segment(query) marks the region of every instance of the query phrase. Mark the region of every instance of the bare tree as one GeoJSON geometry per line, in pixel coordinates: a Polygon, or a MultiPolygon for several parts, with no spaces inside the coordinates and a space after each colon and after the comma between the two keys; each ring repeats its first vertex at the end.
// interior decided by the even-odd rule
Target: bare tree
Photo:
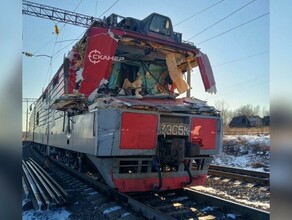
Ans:
{"type": "Polygon", "coordinates": [[[260,113],[260,107],[258,104],[257,106],[253,108],[253,115],[259,115],[260,113]]]}
{"type": "Polygon", "coordinates": [[[262,117],[266,116],[270,116],[270,109],[266,109],[264,106],[261,111],[261,115],[262,117]]]}
{"type": "Polygon", "coordinates": [[[247,105],[241,106],[234,111],[234,117],[237,116],[253,116],[260,115],[260,106],[258,105],[254,107],[252,105],[248,104],[247,105]]]}
{"type": "Polygon", "coordinates": [[[254,115],[254,111],[253,107],[249,104],[243,106],[241,106],[234,111],[234,117],[237,116],[250,116],[254,115]]]}
{"type": "Polygon", "coordinates": [[[223,100],[218,100],[217,102],[216,100],[214,107],[215,105],[215,108],[219,110],[221,113],[221,114],[223,121],[223,125],[226,126],[227,126],[232,117],[232,111],[229,110],[229,104],[227,103],[223,100]]]}
{"type": "Polygon", "coordinates": [[[229,109],[229,104],[227,103],[223,100],[217,100],[219,101],[215,101],[214,106],[217,109],[221,112],[221,115],[223,120],[223,124],[224,126],[228,126],[229,123],[233,117],[240,116],[254,116],[261,115],[261,117],[263,117],[269,115],[269,110],[265,110],[267,109],[263,107],[261,111],[261,107],[259,105],[255,106],[255,107],[249,104],[241,106],[233,111],[229,109]]]}

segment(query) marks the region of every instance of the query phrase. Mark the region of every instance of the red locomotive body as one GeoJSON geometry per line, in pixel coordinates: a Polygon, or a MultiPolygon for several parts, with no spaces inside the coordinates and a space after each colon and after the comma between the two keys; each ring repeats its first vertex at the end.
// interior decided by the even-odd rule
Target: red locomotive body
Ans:
{"type": "Polygon", "coordinates": [[[216,92],[215,82],[210,64],[207,56],[194,46],[189,43],[181,42],[182,35],[173,31],[171,20],[167,17],[154,13],[142,20],[126,18],[113,14],[103,21],[94,23],[88,30],[84,36],[72,49],[65,59],[63,64],[37,102],[30,120],[30,140],[46,151],[46,153],[63,159],[74,168],[83,170],[88,162],[95,167],[100,177],[110,186],[123,192],[161,190],[175,189],[190,186],[204,184],[209,166],[212,159],[211,155],[217,154],[221,147],[222,137],[222,124],[220,115],[217,110],[209,106],[203,101],[193,98],[176,98],[190,89],[182,74],[186,72],[190,73],[192,68],[199,67],[206,92],[216,92]]]}

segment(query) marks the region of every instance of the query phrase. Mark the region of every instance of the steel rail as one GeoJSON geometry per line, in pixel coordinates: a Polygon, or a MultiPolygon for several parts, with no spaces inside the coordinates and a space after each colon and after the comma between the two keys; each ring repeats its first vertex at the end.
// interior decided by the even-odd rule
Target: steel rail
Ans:
{"type": "Polygon", "coordinates": [[[33,162],[46,176],[54,185],[64,196],[66,198],[68,197],[68,193],[52,178],[40,165],[31,158],[29,160],[33,162]]]}
{"type": "Polygon", "coordinates": [[[26,163],[24,161],[24,165],[27,169],[36,185],[38,190],[39,191],[47,206],[47,210],[49,210],[51,202],[49,200],[47,196],[43,190],[41,186],[38,182],[35,176],[33,175],[36,175],[26,163]]]}
{"type": "MultiPolygon", "coordinates": [[[[170,215],[179,215],[191,212],[190,210],[177,210],[164,212],[160,210],[166,207],[172,207],[168,204],[162,204],[161,208],[159,205],[154,207],[148,203],[140,202],[136,200],[141,197],[134,197],[121,193],[114,189],[93,179],[86,175],[76,170],[72,169],[60,161],[50,158],[51,161],[62,168],[66,170],[78,178],[82,180],[96,189],[101,193],[109,197],[113,198],[124,206],[130,208],[135,211],[139,213],[148,219],[177,219],[170,215]]],[[[269,219],[269,212],[267,212],[247,206],[203,193],[197,192],[193,190],[186,188],[182,190],[176,190],[177,195],[186,196],[192,199],[192,202],[200,204],[207,204],[215,207],[219,207],[219,209],[226,213],[232,212],[239,216],[243,219],[269,219]]]]}
{"type": "Polygon", "coordinates": [[[208,173],[208,175],[211,175],[223,177],[240,180],[252,183],[256,183],[260,185],[266,186],[269,185],[269,173],[261,172],[257,171],[247,170],[235,168],[220,166],[211,165],[209,168],[208,173]]]}
{"type": "Polygon", "coordinates": [[[29,193],[28,188],[28,187],[25,182],[23,175],[22,178],[22,184],[25,195],[25,200],[29,199],[28,198],[29,193]]]}
{"type": "Polygon", "coordinates": [[[142,203],[133,198],[128,195],[126,195],[102,183],[95,180],[84,174],[70,168],[61,162],[52,158],[50,158],[54,163],[65,169],[71,173],[78,178],[83,180],[96,189],[101,193],[109,197],[111,197],[118,201],[122,203],[125,207],[130,208],[136,212],[139,213],[148,219],[163,220],[167,219],[170,220],[174,220],[176,219],[172,217],[165,213],[164,213],[157,209],[148,205],[142,203]]]}
{"type": "Polygon", "coordinates": [[[26,168],[26,166],[25,168],[23,164],[22,167],[22,168],[24,172],[24,174],[29,183],[31,189],[33,193],[37,203],[37,207],[36,207],[34,202],[33,204],[35,209],[41,210],[42,202],[40,198],[40,196],[37,190],[36,186],[33,181],[31,177],[26,168]]]}
{"type": "Polygon", "coordinates": [[[231,171],[235,173],[246,174],[246,175],[255,176],[266,178],[269,178],[270,174],[266,172],[256,171],[252,170],[242,169],[238,168],[230,167],[215,165],[210,165],[210,169],[216,170],[227,171],[231,171]]]}
{"type": "Polygon", "coordinates": [[[208,204],[215,207],[221,207],[225,210],[227,210],[230,212],[238,213],[241,215],[242,219],[257,220],[266,220],[270,219],[270,214],[269,212],[254,208],[241,204],[228,200],[224,199],[211,195],[201,192],[199,192],[189,188],[185,188],[185,190],[181,192],[183,193],[181,194],[186,195],[191,198],[195,200],[199,203],[203,203],[208,204]]]}
{"type": "Polygon", "coordinates": [[[48,173],[43,170],[44,171],[40,171],[36,165],[30,161],[28,162],[34,167],[44,180],[57,196],[59,200],[59,201],[56,202],[60,203],[62,200],[62,202],[66,202],[66,200],[61,193],[53,184],[44,174],[46,173],[46,174],[48,173]]]}
{"type": "Polygon", "coordinates": [[[52,191],[49,186],[49,184],[47,180],[43,178],[43,176],[39,174],[37,170],[29,163],[31,162],[27,162],[27,164],[34,173],[42,185],[48,193],[51,198],[53,203],[60,203],[60,202],[56,197],[54,193],[52,191]]]}
{"type": "Polygon", "coordinates": [[[36,195],[36,192],[39,192],[42,197],[45,201],[45,202],[47,205],[47,209],[49,209],[50,202],[47,197],[44,193],[37,181],[28,167],[24,161],[23,160],[23,165],[26,171],[24,172],[28,172],[29,176],[30,174],[31,179],[34,184],[34,187],[32,189],[34,192],[35,197],[36,197],[39,208],[38,206],[38,210],[42,210],[41,209],[42,204],[41,199],[38,193],[36,195]]]}

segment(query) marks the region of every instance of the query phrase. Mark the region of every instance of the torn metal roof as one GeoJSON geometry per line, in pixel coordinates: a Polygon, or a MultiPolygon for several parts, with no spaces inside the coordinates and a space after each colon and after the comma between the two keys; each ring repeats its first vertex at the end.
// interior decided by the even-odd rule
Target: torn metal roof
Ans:
{"type": "Polygon", "coordinates": [[[104,97],[96,100],[93,104],[89,106],[89,111],[94,111],[100,108],[125,108],[155,111],[166,112],[186,113],[195,114],[205,114],[218,115],[220,112],[213,107],[206,104],[206,102],[197,99],[187,98],[181,98],[177,99],[169,98],[162,99],[152,98],[145,98],[137,99],[125,97],[104,97]]]}

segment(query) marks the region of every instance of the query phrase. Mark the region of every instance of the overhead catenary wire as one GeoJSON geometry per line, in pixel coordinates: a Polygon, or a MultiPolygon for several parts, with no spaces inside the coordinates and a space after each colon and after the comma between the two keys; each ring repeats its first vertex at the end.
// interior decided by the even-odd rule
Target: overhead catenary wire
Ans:
{"type": "Polygon", "coordinates": [[[110,7],[99,16],[99,18],[102,16],[108,11],[116,4],[120,1],[118,0],[117,1],[113,3],[110,7]]]}
{"type": "MultiPolygon", "coordinates": [[[[80,37],[86,33],[84,32],[88,31],[86,30],[80,34],[76,39],[71,39],[62,41],[62,42],[66,42],[67,41],[72,42],[70,43],[61,49],[57,51],[54,55],[54,56],[61,51],[75,42],[72,41],[79,40],[80,40],[80,37]]],[[[96,34],[89,37],[87,38],[97,37],[95,36],[105,35],[105,33],[98,33],[100,34],[96,34]]]]}
{"type": "MultiPolygon", "coordinates": [[[[58,50],[53,56],[57,55],[59,52],[60,52],[74,43],[74,39],[70,40],[67,41],[72,41],[64,47],[58,50]]],[[[75,40],[80,40],[80,37],[85,34],[86,30],[82,32],[75,40]]]]}
{"type": "Polygon", "coordinates": [[[244,5],[231,13],[224,17],[218,21],[209,26],[198,33],[194,35],[188,39],[187,39],[188,41],[202,33],[218,24],[219,23],[224,20],[236,13],[246,7],[252,3],[256,1],[257,0],[252,0],[252,1],[244,5]]]}
{"type": "MultiPolygon", "coordinates": [[[[74,12],[75,12],[83,1],[84,0],[80,0],[80,1],[73,11],[74,12]]],[[[67,23],[64,23],[60,30],[60,33],[62,31],[66,24],[67,23]]],[[[59,50],[60,48],[62,43],[59,45],[59,50]]],[[[62,40],[63,38],[64,34],[63,36],[62,34],[62,40]]],[[[57,42],[58,41],[54,42],[57,43],[57,42]]]]}
{"type": "MultiPolygon", "coordinates": [[[[43,45],[33,52],[33,54],[34,54],[38,52],[45,47],[55,39],[55,37],[51,38],[50,40],[43,44],[43,45]]],[[[78,8],[82,2],[84,0],[80,0],[80,1],[73,11],[75,12],[78,8]]],[[[65,26],[67,24],[64,24],[59,31],[61,32],[65,26]]],[[[55,23],[56,26],[59,22],[56,22],[58,23],[55,23]]]]}
{"type": "MultiPolygon", "coordinates": [[[[224,88],[230,90],[230,92],[226,92],[222,94],[217,94],[216,96],[210,97],[208,98],[210,99],[214,99],[219,97],[224,96],[242,91],[247,89],[250,88],[268,83],[269,81],[269,79],[265,79],[263,80],[264,77],[268,75],[265,74],[260,76],[254,77],[254,78],[242,81],[232,85],[224,88]],[[242,85],[245,85],[245,86],[239,89],[237,88],[242,85]],[[253,84],[256,83],[255,85],[248,85],[246,84],[250,84],[252,82],[253,84]],[[260,82],[257,81],[260,80],[260,82]]],[[[225,65],[233,62],[238,61],[260,55],[267,53],[269,53],[269,51],[266,51],[259,53],[244,57],[231,61],[225,62],[221,64],[215,65],[213,67],[221,65],[225,65]]],[[[199,74],[198,70],[196,70],[196,74],[199,74]]]]}
{"type": "Polygon", "coordinates": [[[240,89],[229,92],[224,93],[217,96],[211,97],[208,99],[213,99],[228,95],[230,96],[236,93],[240,92],[244,90],[258,86],[268,83],[269,83],[269,79],[267,79],[263,81],[260,83],[255,84],[257,85],[252,85],[241,88],[240,89]]]}
{"type": "MultiPolygon", "coordinates": [[[[52,70],[52,65],[53,59],[57,53],[55,53],[56,45],[58,37],[58,33],[55,38],[54,46],[53,49],[48,69],[45,79],[44,86],[48,80],[49,81],[51,76],[52,70]]],[[[78,4],[73,11],[74,13],[80,5],[83,1],[84,0],[80,0],[78,4]]],[[[66,23],[60,28],[59,32],[61,32],[66,25],[66,23]]],[[[60,49],[61,45],[61,43],[59,46],[60,49]]],[[[59,49],[58,52],[60,51],[59,49]]],[[[56,23],[55,25],[57,25],[56,23]]]]}
{"type": "Polygon", "coordinates": [[[42,56],[51,58],[51,56],[44,54],[33,54],[29,52],[24,52],[23,50],[22,54],[26,55],[24,56],[33,57],[42,57],[42,56]]]}
{"type": "MultiPolygon", "coordinates": [[[[59,49],[61,50],[58,50],[57,53],[56,51],[53,56],[57,55],[59,52],[63,50],[67,47],[71,45],[72,43],[73,45],[73,42],[69,44],[61,49],[60,49],[60,46],[59,49]]],[[[103,13],[105,13],[116,4],[119,0],[115,2],[108,10],[103,13]]],[[[216,3],[217,4],[211,5],[214,7],[215,5],[220,3],[224,1],[225,0],[222,0],[216,3]]],[[[59,43],[64,42],[66,41],[57,41],[54,43],[59,43]]],[[[236,60],[232,61],[228,61],[231,62],[236,62],[236,60]]],[[[82,1],[82,0],[78,3],[80,4],[82,1]]],[[[198,43],[197,45],[201,43],[204,43],[202,42],[198,43]]],[[[219,65],[223,65],[225,64],[221,64],[219,65]]],[[[212,6],[207,7],[209,8],[212,6]]],[[[78,40],[78,39],[79,38],[75,39],[78,40]]],[[[71,40],[74,41],[74,39],[71,40]]],[[[235,29],[234,27],[233,29],[235,29]]],[[[229,32],[228,30],[227,32],[229,32]]],[[[221,33],[220,35],[222,35],[221,33]]],[[[55,51],[55,49],[53,50],[55,51]]],[[[49,55],[48,57],[50,57],[49,55]]]]}
{"type": "Polygon", "coordinates": [[[232,90],[236,89],[241,86],[244,85],[249,85],[250,83],[254,83],[264,80],[262,79],[268,76],[268,74],[266,73],[262,73],[264,74],[261,74],[255,77],[248,79],[244,80],[240,80],[240,81],[231,85],[227,86],[224,87],[224,90],[232,90]]]}
{"type": "Polygon", "coordinates": [[[212,65],[212,67],[216,67],[228,64],[239,61],[253,57],[268,53],[269,53],[269,51],[266,51],[258,53],[243,57],[233,60],[229,61],[227,61],[223,63],[212,65]]]}
{"type": "MultiPolygon", "coordinates": [[[[80,1],[73,11],[74,12],[75,12],[83,1],[84,0],[80,0],[80,1]]],[[[65,27],[66,23],[64,23],[60,30],[60,31],[65,27]]],[[[58,23],[59,23],[59,22],[58,21],[58,23]]]]}
{"type": "Polygon", "coordinates": [[[95,7],[95,17],[97,14],[97,10],[98,0],[96,0],[95,7]]]}
{"type": "Polygon", "coordinates": [[[34,54],[38,52],[45,47],[50,43],[52,42],[53,39],[54,41],[55,37],[51,38],[50,40],[43,44],[43,45],[33,52],[33,54],[34,54]]]}
{"type": "Polygon", "coordinates": [[[222,0],[218,2],[200,11],[193,15],[192,15],[189,17],[173,25],[174,26],[176,26],[180,24],[185,22],[186,21],[196,16],[209,9],[223,2],[225,0],[222,0]]]}
{"type": "Polygon", "coordinates": [[[208,41],[218,37],[233,30],[245,25],[254,21],[269,14],[269,12],[266,13],[261,15],[248,21],[236,26],[221,33],[205,40],[200,42],[194,45],[196,46],[200,44],[204,43],[208,41]]]}
{"type": "Polygon", "coordinates": [[[56,43],[70,42],[75,41],[80,39],[78,38],[74,38],[76,39],[70,39],[58,41],[56,43]]]}
{"type": "Polygon", "coordinates": [[[52,71],[52,63],[53,59],[56,46],[56,42],[58,37],[58,35],[56,35],[53,49],[52,54],[50,58],[49,66],[47,71],[46,76],[44,79],[45,80],[43,86],[45,86],[47,81],[49,81],[52,71]]]}

